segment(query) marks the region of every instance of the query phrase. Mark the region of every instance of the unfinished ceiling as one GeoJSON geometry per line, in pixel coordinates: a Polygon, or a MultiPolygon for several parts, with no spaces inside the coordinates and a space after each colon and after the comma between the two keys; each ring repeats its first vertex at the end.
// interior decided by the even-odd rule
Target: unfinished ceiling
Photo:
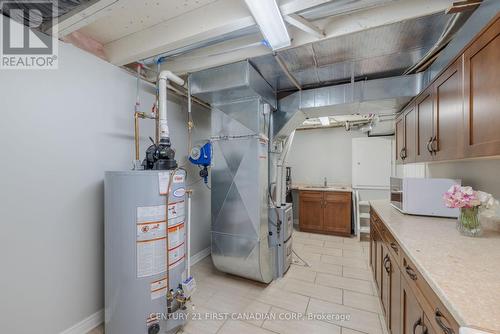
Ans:
{"type": "MultiPolygon", "coordinates": [[[[144,1],[128,0],[88,0],[61,17],[58,24],[59,37],[63,38],[75,33],[99,44],[107,60],[114,64],[121,66],[159,56],[168,56],[168,62],[162,68],[181,74],[249,58],[271,54],[271,50],[260,43],[262,37],[249,10],[243,0],[148,0],[144,1]]],[[[442,12],[449,7],[453,0],[278,0],[280,10],[287,24],[293,48],[325,40],[442,12]]],[[[305,68],[297,69],[304,83],[313,82],[314,76],[321,76],[316,81],[330,80],[332,76],[329,72],[339,73],[337,68],[326,69],[325,65],[333,63],[328,57],[318,56],[318,65],[326,73],[308,73],[305,68]]],[[[418,49],[409,54],[400,56],[404,65],[421,54],[418,49]]],[[[325,53],[336,50],[326,43],[313,51],[320,55],[323,47],[325,53]]],[[[293,63],[291,58],[301,56],[291,51],[283,54],[289,64],[293,63]]],[[[349,61],[353,57],[375,57],[371,54],[346,56],[349,61]]],[[[372,64],[359,64],[363,70],[372,64]]],[[[424,44],[417,44],[416,50],[424,44]]]]}
{"type": "MultiPolygon", "coordinates": [[[[441,34],[450,16],[440,13],[423,17],[387,25],[320,41],[278,52],[279,57],[284,61],[288,70],[303,88],[320,86],[328,84],[350,81],[353,76],[355,80],[364,79],[372,79],[400,75],[419,60],[434,44],[441,34]]],[[[251,58],[251,61],[270,84],[279,91],[295,88],[278,64],[273,54],[251,58]]]]}
{"type": "Polygon", "coordinates": [[[126,0],[116,1],[116,5],[109,6],[104,15],[87,26],[80,29],[80,31],[90,36],[102,44],[107,44],[120,39],[134,33],[181,15],[185,13],[207,5],[217,0],[152,0],[148,1],[126,0]]]}

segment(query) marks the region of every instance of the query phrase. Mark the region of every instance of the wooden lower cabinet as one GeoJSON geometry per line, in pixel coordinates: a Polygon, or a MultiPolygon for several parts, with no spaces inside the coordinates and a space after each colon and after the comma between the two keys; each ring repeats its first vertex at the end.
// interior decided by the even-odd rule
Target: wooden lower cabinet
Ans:
{"type": "Polygon", "coordinates": [[[351,229],[351,193],[343,192],[324,192],[324,206],[323,210],[324,218],[324,226],[323,230],[329,234],[350,235],[351,229]]]}
{"type": "Polygon", "coordinates": [[[348,236],[351,234],[351,192],[315,191],[300,191],[299,196],[299,228],[301,231],[348,236]]]}
{"type": "Polygon", "coordinates": [[[301,230],[308,231],[319,231],[323,230],[323,192],[307,191],[301,191],[299,197],[300,195],[299,216],[299,225],[301,230]]]}
{"type": "Polygon", "coordinates": [[[371,210],[370,243],[370,264],[376,283],[378,295],[380,299],[385,317],[386,326],[390,334],[459,334],[459,326],[445,307],[401,249],[388,229],[373,210],[371,210]]]}
{"type": "Polygon", "coordinates": [[[400,302],[401,298],[401,274],[395,260],[392,256],[385,244],[383,249],[384,255],[382,267],[383,275],[382,301],[386,317],[386,325],[391,334],[400,334],[401,332],[400,324],[401,312],[400,302]]]}
{"type": "Polygon", "coordinates": [[[418,302],[415,295],[407,283],[403,280],[401,290],[401,298],[402,330],[402,334],[424,334],[422,326],[424,325],[423,312],[422,308],[418,302]]]}

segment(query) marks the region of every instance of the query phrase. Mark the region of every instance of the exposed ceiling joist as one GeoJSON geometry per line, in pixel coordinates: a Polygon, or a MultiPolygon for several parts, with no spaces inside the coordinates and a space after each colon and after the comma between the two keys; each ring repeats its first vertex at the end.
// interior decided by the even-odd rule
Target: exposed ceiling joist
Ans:
{"type": "Polygon", "coordinates": [[[165,53],[223,35],[256,25],[243,1],[225,0],[220,0],[215,2],[132,34],[111,42],[105,45],[106,54],[111,62],[117,65],[124,65],[128,63],[165,53]]]}
{"type": "Polygon", "coordinates": [[[107,9],[120,1],[118,0],[94,0],[78,7],[66,14],[58,18],[57,31],[53,27],[47,32],[50,33],[54,30],[58,32],[58,37],[62,38],[83,27],[90,24],[105,15],[107,9]]]}
{"type": "Polygon", "coordinates": [[[325,35],[323,31],[313,24],[299,15],[295,14],[284,15],[284,20],[288,23],[303,31],[312,35],[319,39],[320,39],[326,36],[325,35]]]}

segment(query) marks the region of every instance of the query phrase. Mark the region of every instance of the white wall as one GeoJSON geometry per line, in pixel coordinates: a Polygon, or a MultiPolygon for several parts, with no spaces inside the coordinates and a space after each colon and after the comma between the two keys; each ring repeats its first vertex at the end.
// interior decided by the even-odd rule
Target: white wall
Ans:
{"type": "MultiPolygon", "coordinates": [[[[478,159],[428,163],[417,163],[397,166],[397,176],[416,177],[445,178],[460,179],[463,185],[471,186],[475,189],[491,193],[495,198],[500,199],[500,158],[495,158],[491,159],[478,159]]],[[[481,214],[481,221],[484,228],[500,231],[500,208],[496,208],[496,212],[492,211],[481,214]]]]}
{"type": "Polygon", "coordinates": [[[419,177],[442,178],[448,178],[461,179],[463,185],[471,186],[476,189],[492,193],[496,198],[500,198],[500,158],[496,159],[478,159],[441,162],[425,163],[415,163],[403,165],[397,165],[396,169],[397,171],[396,175],[402,177],[419,177]]]}
{"type": "MultiPolygon", "coordinates": [[[[0,165],[0,215],[2,231],[0,235],[0,261],[2,268],[0,279],[0,333],[18,334],[37,333],[59,333],[103,308],[103,173],[107,170],[121,170],[130,168],[133,157],[133,106],[135,101],[136,79],[124,71],[69,45],[60,45],[58,71],[0,71],[0,140],[2,159],[0,165]]],[[[199,183],[195,186],[192,255],[209,246],[210,204],[210,192],[199,183]]],[[[180,107],[181,100],[169,104],[169,116],[173,145],[177,149],[179,162],[187,150],[185,122],[185,106],[180,107]]],[[[203,138],[209,136],[209,112],[195,108],[196,136],[203,138]]],[[[143,85],[141,92],[143,108],[149,110],[153,101],[153,90],[143,85]]],[[[144,121],[140,128],[144,136],[141,140],[142,150],[149,145],[147,136],[153,134],[152,122],[144,121]]],[[[189,182],[194,181],[198,170],[190,166],[189,182]]]]}
{"type": "Polygon", "coordinates": [[[324,177],[327,177],[328,183],[345,184],[351,185],[352,175],[352,167],[351,163],[352,151],[352,146],[351,142],[352,138],[367,136],[359,132],[348,132],[343,128],[328,128],[324,129],[304,130],[296,131],[295,136],[288,158],[288,163],[292,168],[292,179],[293,183],[323,184],[324,177]]]}
{"type": "Polygon", "coordinates": [[[500,198],[500,159],[487,159],[483,160],[469,160],[440,163],[428,163],[426,173],[428,177],[444,177],[461,179],[464,185],[472,186],[475,189],[489,192],[497,198],[500,198]]]}

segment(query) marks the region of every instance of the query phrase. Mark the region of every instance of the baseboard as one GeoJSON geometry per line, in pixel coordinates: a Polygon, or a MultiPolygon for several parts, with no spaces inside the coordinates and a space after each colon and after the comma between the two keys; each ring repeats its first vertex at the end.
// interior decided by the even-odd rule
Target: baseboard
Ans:
{"type": "Polygon", "coordinates": [[[211,247],[207,247],[201,251],[191,256],[191,266],[194,265],[205,258],[211,254],[211,247]]]}
{"type": "Polygon", "coordinates": [[[104,310],[102,309],[91,315],[80,322],[60,333],[61,334],[86,334],[98,326],[103,322],[104,318],[104,310]]]}
{"type": "MultiPolygon", "coordinates": [[[[104,309],[97,312],[86,318],[80,322],[60,333],[61,334],[86,334],[90,331],[98,326],[103,322],[104,318],[104,309]]],[[[207,247],[201,251],[191,256],[191,265],[195,264],[202,260],[211,254],[211,248],[207,247]]]]}

